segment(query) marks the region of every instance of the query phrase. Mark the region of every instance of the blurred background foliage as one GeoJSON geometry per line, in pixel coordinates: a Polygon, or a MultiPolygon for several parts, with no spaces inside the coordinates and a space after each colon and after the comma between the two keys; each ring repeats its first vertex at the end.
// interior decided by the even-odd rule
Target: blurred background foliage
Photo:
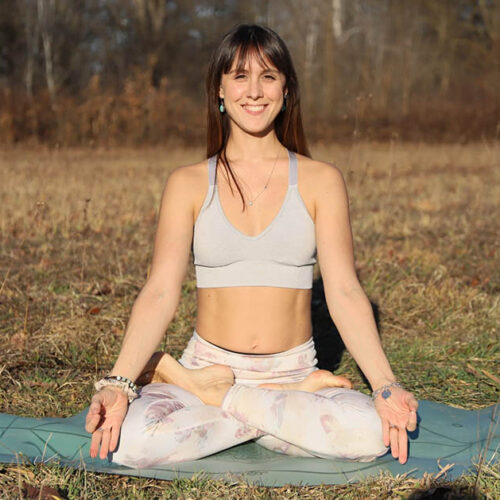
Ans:
{"type": "Polygon", "coordinates": [[[302,86],[302,105],[309,139],[322,142],[357,139],[447,141],[467,141],[499,137],[500,1],[491,0],[211,0],[0,0],[0,144],[47,144],[51,146],[114,146],[118,145],[203,144],[205,136],[205,107],[204,78],[210,54],[224,33],[239,22],[262,23],[274,28],[286,41],[292,53],[302,86]]]}

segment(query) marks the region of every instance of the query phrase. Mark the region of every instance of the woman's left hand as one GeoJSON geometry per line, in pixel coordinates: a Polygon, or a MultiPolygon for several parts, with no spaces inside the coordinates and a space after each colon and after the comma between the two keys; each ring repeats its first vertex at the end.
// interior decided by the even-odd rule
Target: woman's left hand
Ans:
{"type": "Polygon", "coordinates": [[[391,447],[392,456],[399,459],[399,463],[403,464],[407,461],[408,451],[408,444],[407,431],[415,431],[417,424],[417,414],[418,402],[412,394],[402,388],[395,386],[390,386],[391,395],[385,400],[380,393],[375,400],[375,407],[381,419],[382,423],[384,445],[391,447]]]}

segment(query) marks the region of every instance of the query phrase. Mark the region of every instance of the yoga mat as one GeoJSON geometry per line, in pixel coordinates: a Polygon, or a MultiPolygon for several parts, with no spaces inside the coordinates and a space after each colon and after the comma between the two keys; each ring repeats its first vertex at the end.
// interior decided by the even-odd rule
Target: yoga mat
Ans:
{"type": "Polygon", "coordinates": [[[51,418],[37,419],[0,414],[0,463],[56,463],[77,468],[114,474],[146,477],[169,480],[203,473],[206,477],[233,481],[238,480],[265,486],[339,484],[358,481],[387,471],[394,475],[407,473],[409,477],[420,477],[425,473],[437,473],[448,464],[454,464],[446,473],[446,478],[453,479],[468,471],[474,471],[481,455],[488,464],[493,460],[497,463],[500,438],[498,426],[498,405],[477,411],[468,411],[429,401],[420,401],[419,412],[419,425],[416,431],[410,434],[409,457],[407,464],[401,465],[389,454],[367,463],[325,459],[291,457],[267,450],[252,442],[245,443],[203,459],[148,469],[134,469],[118,465],[106,460],[89,458],[90,436],[84,429],[86,410],[70,418],[51,418]]]}

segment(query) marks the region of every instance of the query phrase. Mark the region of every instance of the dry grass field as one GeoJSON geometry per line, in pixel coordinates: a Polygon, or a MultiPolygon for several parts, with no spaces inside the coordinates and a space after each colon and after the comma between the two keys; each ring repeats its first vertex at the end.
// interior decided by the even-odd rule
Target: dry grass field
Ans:
{"type": "MultiPolygon", "coordinates": [[[[0,411],[29,416],[70,416],[88,405],[94,381],[110,368],[118,352],[131,305],[148,273],[157,210],[163,185],[171,168],[203,158],[203,150],[66,150],[58,151],[16,149],[0,151],[0,411]]],[[[376,306],[383,342],[397,377],[421,399],[430,399],[473,410],[497,403],[499,391],[498,302],[499,281],[499,144],[437,145],[394,143],[314,146],[313,157],[336,163],[343,171],[349,188],[358,273],[369,297],[376,306]]],[[[408,498],[424,498],[415,492],[433,487],[450,498],[500,498],[500,467],[484,463],[479,472],[452,483],[429,476],[419,480],[384,476],[354,485],[269,489],[197,478],[170,482],[108,476],[47,466],[0,466],[0,498],[22,498],[27,485],[35,489],[45,485],[58,491],[62,498],[262,498],[408,498]]],[[[196,312],[194,272],[191,267],[183,287],[183,299],[174,322],[170,326],[163,347],[178,357],[192,331],[196,312]]],[[[338,371],[349,376],[360,390],[369,390],[349,355],[343,352],[338,371]]],[[[327,364],[329,353],[321,353],[327,364]]]]}

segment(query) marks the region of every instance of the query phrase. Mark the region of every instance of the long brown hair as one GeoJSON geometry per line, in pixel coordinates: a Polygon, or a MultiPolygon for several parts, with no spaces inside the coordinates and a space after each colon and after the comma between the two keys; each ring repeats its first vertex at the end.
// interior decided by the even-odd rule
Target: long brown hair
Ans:
{"type": "Polygon", "coordinates": [[[250,55],[256,55],[263,66],[268,66],[267,60],[273,64],[277,70],[285,76],[285,88],[287,92],[286,108],[278,114],[274,122],[275,132],[279,141],[288,149],[297,153],[310,156],[303,128],[300,107],[300,99],[298,81],[291,57],[287,47],[284,42],[276,32],[264,26],[243,24],[237,26],[223,37],[219,45],[213,53],[209,65],[206,81],[206,89],[208,101],[207,126],[207,157],[218,155],[226,171],[227,176],[233,180],[240,194],[245,210],[244,196],[227,159],[226,150],[230,132],[230,124],[227,113],[220,113],[219,91],[222,75],[230,72],[236,57],[237,71],[242,70],[250,55]]]}

